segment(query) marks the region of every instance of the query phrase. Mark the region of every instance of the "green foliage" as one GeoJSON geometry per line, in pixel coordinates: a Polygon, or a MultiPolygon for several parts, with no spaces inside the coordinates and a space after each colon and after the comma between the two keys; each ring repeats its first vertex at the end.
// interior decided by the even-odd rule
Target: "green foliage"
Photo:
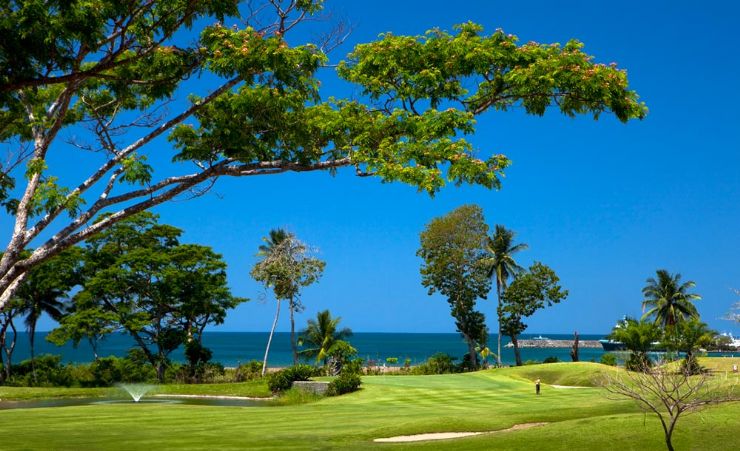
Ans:
{"type": "Polygon", "coordinates": [[[541,362],[544,364],[555,363],[559,363],[560,361],[557,357],[553,356],[548,356],[541,362]]]}
{"type": "Polygon", "coordinates": [[[268,375],[267,381],[269,389],[273,392],[278,392],[288,390],[294,381],[306,381],[315,376],[321,375],[321,369],[308,365],[301,364],[286,368],[268,375]]]}
{"type": "Polygon", "coordinates": [[[394,365],[397,364],[399,359],[396,357],[390,357],[386,358],[386,363],[390,365],[394,365]]]}
{"type": "Polygon", "coordinates": [[[608,353],[603,353],[600,359],[600,363],[604,365],[612,366],[616,366],[617,364],[617,358],[614,354],[608,353]]]}
{"type": "Polygon", "coordinates": [[[527,327],[523,320],[546,306],[551,306],[560,302],[567,297],[569,291],[563,290],[559,283],[559,278],[551,268],[536,261],[527,272],[520,273],[503,293],[498,309],[498,313],[501,324],[501,331],[511,337],[515,347],[516,364],[521,366],[521,359],[516,337],[524,331],[527,327]]]}
{"type": "Polygon", "coordinates": [[[418,365],[411,367],[410,374],[419,375],[446,374],[459,372],[459,368],[454,362],[455,358],[445,353],[438,353],[433,355],[426,361],[418,365]]]}
{"type": "Polygon", "coordinates": [[[90,364],[90,369],[93,376],[93,380],[91,386],[112,386],[119,383],[133,383],[150,382],[156,380],[156,376],[153,369],[137,349],[129,350],[129,352],[125,358],[120,358],[113,356],[99,358],[90,364]]]}
{"type": "Polygon", "coordinates": [[[625,364],[626,368],[635,371],[641,371],[653,365],[647,353],[654,347],[654,343],[660,341],[663,337],[663,332],[655,323],[643,320],[638,321],[632,318],[626,318],[614,327],[608,338],[621,342],[632,352],[625,364]]]}
{"type": "MultiPolygon", "coordinates": [[[[101,318],[94,312],[98,309],[109,316],[114,315],[116,325],[130,334],[149,361],[157,370],[159,379],[163,380],[169,354],[190,339],[199,342],[206,325],[223,323],[227,311],[245,300],[231,295],[226,278],[226,265],[221,256],[205,246],[179,243],[180,229],[158,224],[156,216],[144,212],[121,222],[88,240],[84,269],[88,276],[81,291],[75,296],[75,316],[91,315],[96,320],[101,318]]],[[[205,355],[197,351],[192,366],[194,372],[205,355]]],[[[96,333],[95,327],[100,324],[93,321],[93,330],[85,333],[96,333]]]]}
{"type": "Polygon", "coordinates": [[[349,328],[337,329],[342,317],[336,317],[332,318],[329,310],[324,310],[317,313],[316,319],[309,319],[306,329],[300,332],[300,336],[299,341],[304,349],[300,350],[298,354],[303,357],[308,358],[315,358],[317,362],[322,361],[328,363],[328,357],[338,357],[342,362],[357,352],[350,352],[349,344],[344,340],[352,335],[352,331],[349,328]]]}
{"type": "Polygon", "coordinates": [[[490,288],[490,281],[484,261],[488,227],[485,223],[481,208],[474,205],[466,205],[430,222],[420,236],[421,245],[416,254],[424,260],[421,269],[422,285],[427,288],[430,295],[438,292],[447,298],[457,329],[467,342],[471,361],[477,366],[476,347],[486,347],[487,331],[484,315],[474,309],[477,298],[485,298],[490,288]]]}
{"type": "Polygon", "coordinates": [[[253,278],[273,290],[276,299],[295,299],[299,294],[301,289],[318,281],[325,267],[325,262],[311,256],[308,247],[293,235],[280,230],[272,230],[270,240],[265,240],[268,244],[260,247],[259,255],[263,258],[253,266],[251,273],[253,278]]]}
{"type": "Polygon", "coordinates": [[[253,380],[257,379],[261,377],[262,367],[262,361],[252,360],[250,362],[244,363],[239,365],[236,369],[234,377],[234,382],[241,382],[253,380]]]}
{"type": "MultiPolygon", "coordinates": [[[[27,243],[43,232],[60,235],[46,245],[52,253],[87,238],[86,228],[95,215],[105,210],[119,220],[163,203],[184,192],[197,192],[220,177],[353,168],[358,175],[372,175],[385,182],[400,181],[432,195],[448,184],[472,184],[497,189],[510,162],[507,156],[474,147],[465,136],[475,132],[477,116],[488,111],[505,111],[520,107],[528,114],[541,115],[550,108],[569,116],[610,112],[622,121],[644,117],[648,111],[629,87],[625,70],[595,62],[577,40],[563,44],[517,43],[517,38],[500,30],[487,34],[475,23],[460,24],[451,32],[435,29],[418,36],[382,35],[377,41],[358,45],[337,66],[337,74],[360,94],[359,98],[335,98],[321,89],[318,72],[329,60],[321,48],[285,36],[324,7],[321,0],[263,1],[249,7],[259,15],[241,21],[239,2],[234,0],[125,2],[72,2],[31,0],[0,3],[0,141],[34,149],[34,158],[28,161],[26,187],[14,186],[23,176],[0,171],[0,205],[24,218],[38,217],[23,231],[17,231],[11,247],[15,247],[22,233],[30,233],[27,243]],[[60,151],[69,150],[62,141],[65,127],[84,134],[75,141],[81,168],[94,168],[76,188],[61,186],[62,175],[51,172],[60,151]],[[186,79],[202,75],[201,96],[188,96],[186,79]],[[223,25],[227,16],[237,22],[272,24],[261,29],[223,25]],[[175,150],[169,155],[155,153],[166,133],[175,150]],[[9,198],[13,190],[30,193],[26,203],[9,198]],[[195,27],[196,38],[186,44],[182,38],[186,28],[195,27]],[[178,108],[171,114],[161,113],[170,101],[178,108]],[[150,147],[157,158],[145,154],[150,147]]],[[[469,339],[484,342],[481,314],[460,315],[461,327],[478,330],[469,339]]],[[[2,268],[26,268],[17,256],[20,249],[12,249],[2,268]]],[[[116,221],[107,221],[99,226],[106,229],[116,221]]],[[[258,276],[274,289],[268,276],[258,276]]]]}
{"type": "Polygon", "coordinates": [[[195,383],[212,382],[215,378],[224,374],[224,369],[223,365],[208,362],[212,359],[212,351],[204,346],[198,340],[190,340],[185,342],[185,356],[187,360],[187,364],[182,368],[182,372],[186,377],[179,377],[178,380],[184,380],[195,383]]]}
{"type": "Polygon", "coordinates": [[[647,278],[647,284],[643,289],[643,309],[647,309],[642,319],[651,318],[664,329],[670,329],[678,323],[691,318],[698,319],[699,314],[693,302],[702,299],[699,295],[687,292],[696,285],[692,280],[681,284],[681,274],[671,274],[663,269],[656,271],[657,278],[647,278]]]}
{"type": "Polygon", "coordinates": [[[357,373],[353,372],[343,371],[342,373],[330,382],[327,391],[327,396],[338,396],[344,394],[353,392],[358,390],[361,384],[361,376],[357,373]]]}
{"type": "Polygon", "coordinates": [[[12,378],[5,382],[9,385],[22,386],[39,386],[43,387],[56,386],[71,386],[75,383],[70,370],[70,366],[61,363],[61,356],[46,354],[37,357],[33,360],[24,360],[17,365],[13,365],[12,374],[12,378]]]}
{"type": "Polygon", "coordinates": [[[512,230],[507,229],[502,225],[496,224],[493,236],[487,237],[486,244],[486,251],[488,255],[485,263],[488,267],[488,276],[496,280],[498,291],[505,289],[509,279],[523,271],[524,269],[516,263],[513,257],[517,253],[528,248],[528,245],[524,243],[514,244],[513,241],[515,234],[512,230]]]}

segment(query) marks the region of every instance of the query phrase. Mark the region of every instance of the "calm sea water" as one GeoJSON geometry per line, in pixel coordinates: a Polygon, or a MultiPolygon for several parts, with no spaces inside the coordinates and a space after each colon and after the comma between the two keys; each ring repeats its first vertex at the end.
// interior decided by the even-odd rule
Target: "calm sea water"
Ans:
{"type": "MultiPolygon", "coordinates": [[[[407,357],[414,364],[422,362],[435,353],[442,352],[460,358],[467,352],[467,348],[460,335],[444,333],[355,333],[349,340],[363,359],[385,362],[385,358],[396,357],[401,364],[407,357]]],[[[255,332],[205,332],[203,343],[213,351],[213,359],[228,367],[252,360],[262,360],[269,333],[255,332]]],[[[92,350],[86,342],[81,342],[78,348],[67,345],[58,347],[45,340],[46,332],[37,332],[35,338],[37,355],[46,353],[62,355],[63,361],[77,363],[90,362],[93,358],[92,350]]],[[[268,364],[272,366],[284,366],[292,364],[292,357],[290,345],[290,334],[286,332],[277,332],[272,343],[268,364]]],[[[128,335],[117,334],[107,337],[99,346],[99,355],[104,356],[110,355],[122,356],[135,344],[128,335]]],[[[550,356],[556,357],[563,361],[570,361],[569,348],[534,349],[530,348],[521,350],[523,360],[542,360],[550,356]]],[[[16,363],[29,357],[28,334],[19,332],[18,340],[12,360],[16,363]]],[[[582,361],[599,360],[603,353],[601,349],[580,348],[580,357],[582,361]]],[[[503,363],[514,364],[513,348],[504,348],[502,354],[503,363]]],[[[185,361],[181,347],[171,355],[172,360],[185,361]]],[[[550,334],[542,334],[551,339],[572,339],[572,335],[550,334]]],[[[580,335],[581,340],[599,340],[603,335],[580,335]]],[[[494,350],[496,342],[496,335],[492,334],[489,339],[489,347],[494,350]]],[[[522,339],[535,337],[537,334],[523,334],[522,339]]],[[[502,346],[510,341],[505,337],[502,341],[502,346]]]]}

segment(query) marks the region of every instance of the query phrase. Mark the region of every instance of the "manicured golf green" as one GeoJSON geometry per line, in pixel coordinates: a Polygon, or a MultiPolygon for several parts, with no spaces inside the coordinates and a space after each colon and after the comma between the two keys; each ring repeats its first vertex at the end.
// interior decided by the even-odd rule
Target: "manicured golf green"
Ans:
{"type": "MultiPolygon", "coordinates": [[[[609,401],[600,388],[557,388],[544,384],[541,396],[534,395],[534,384],[527,378],[538,377],[545,383],[577,380],[588,381],[588,375],[607,369],[601,365],[582,363],[545,365],[464,374],[431,376],[375,376],[363,378],[363,388],[360,392],[307,404],[270,407],[215,407],[155,404],[100,405],[0,411],[0,422],[3,432],[0,449],[219,449],[270,448],[293,449],[415,448],[576,450],[615,449],[625,450],[664,449],[662,432],[656,419],[644,416],[630,401],[609,401]],[[373,443],[374,438],[421,433],[463,431],[491,431],[531,422],[545,422],[549,424],[532,429],[443,441],[400,444],[373,443]]],[[[675,449],[732,449],[740,447],[740,403],[728,403],[682,419],[674,438],[675,449]]]]}

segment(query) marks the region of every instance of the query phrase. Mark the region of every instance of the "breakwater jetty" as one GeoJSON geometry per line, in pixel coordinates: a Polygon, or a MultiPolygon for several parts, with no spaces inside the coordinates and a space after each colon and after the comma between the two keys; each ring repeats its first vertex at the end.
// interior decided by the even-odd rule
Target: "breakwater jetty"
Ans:
{"type": "MultiPolygon", "coordinates": [[[[518,341],[519,348],[570,348],[574,345],[574,340],[539,339],[523,339],[518,341]]],[[[596,348],[601,349],[602,347],[601,343],[596,340],[579,340],[579,348],[596,348]]],[[[505,347],[513,347],[513,345],[510,341],[505,347]]]]}

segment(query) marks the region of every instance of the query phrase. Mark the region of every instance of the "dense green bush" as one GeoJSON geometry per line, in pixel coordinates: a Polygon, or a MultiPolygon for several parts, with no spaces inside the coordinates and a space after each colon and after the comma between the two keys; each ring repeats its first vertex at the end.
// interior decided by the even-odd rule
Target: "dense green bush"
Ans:
{"type": "Polygon", "coordinates": [[[184,384],[213,383],[223,381],[226,371],[222,364],[215,362],[200,362],[193,367],[189,364],[172,363],[167,367],[165,375],[165,381],[168,382],[172,381],[184,384]]]}
{"type": "Polygon", "coordinates": [[[321,369],[305,364],[299,364],[270,374],[268,377],[268,386],[271,391],[275,392],[284,391],[290,388],[294,381],[307,381],[312,377],[320,375],[322,371],[321,369]]]}
{"type": "Polygon", "coordinates": [[[454,363],[455,358],[445,353],[438,353],[433,355],[425,362],[412,368],[410,372],[412,374],[419,375],[442,374],[459,372],[459,368],[454,363]]]}
{"type": "Polygon", "coordinates": [[[16,365],[12,365],[11,377],[7,384],[17,386],[71,386],[76,384],[70,366],[61,363],[61,356],[45,354],[36,357],[33,363],[30,359],[23,361],[16,365]]]}
{"type": "Polygon", "coordinates": [[[327,391],[327,396],[336,396],[356,391],[361,386],[361,378],[359,374],[347,371],[343,371],[340,375],[330,382],[327,391]]]}
{"type": "Polygon", "coordinates": [[[263,365],[263,363],[256,360],[252,360],[252,361],[245,363],[239,365],[236,369],[234,376],[234,382],[243,382],[252,380],[260,378],[263,365]]]}
{"type": "Polygon", "coordinates": [[[545,364],[552,363],[556,363],[560,362],[559,358],[555,356],[548,356],[541,362],[545,364]]]}
{"type": "Polygon", "coordinates": [[[108,357],[100,358],[90,365],[91,372],[93,376],[93,383],[90,385],[99,386],[110,386],[123,380],[123,370],[122,359],[112,356],[108,357]]]}
{"type": "Polygon", "coordinates": [[[612,366],[616,366],[617,364],[617,358],[614,354],[606,353],[601,356],[600,363],[606,365],[612,366]]]}

